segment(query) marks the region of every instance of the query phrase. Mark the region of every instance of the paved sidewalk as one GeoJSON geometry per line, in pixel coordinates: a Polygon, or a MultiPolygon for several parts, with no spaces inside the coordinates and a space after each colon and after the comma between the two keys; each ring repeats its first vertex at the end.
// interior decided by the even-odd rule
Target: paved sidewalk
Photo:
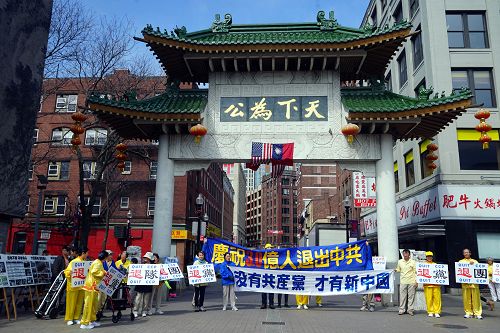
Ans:
{"type": "MultiPolygon", "coordinates": [[[[491,312],[484,307],[483,320],[471,319],[464,319],[460,297],[443,295],[443,318],[430,318],[422,311],[417,311],[413,318],[408,315],[398,316],[396,307],[384,308],[378,304],[374,313],[360,311],[360,296],[323,297],[324,307],[319,309],[312,303],[309,310],[296,310],[295,305],[295,297],[290,295],[290,308],[260,310],[260,294],[248,293],[239,293],[237,302],[238,312],[228,311],[221,311],[222,291],[220,286],[211,285],[207,289],[205,305],[207,312],[195,313],[191,304],[192,290],[184,291],[180,297],[170,301],[161,308],[166,314],[143,318],[139,318],[132,322],[129,317],[130,311],[125,312],[121,321],[116,324],[111,323],[110,312],[106,313],[107,317],[102,319],[102,326],[95,328],[92,332],[118,333],[191,332],[219,333],[226,332],[260,332],[267,333],[288,332],[307,333],[322,332],[343,333],[368,332],[372,333],[381,332],[427,332],[467,332],[496,333],[500,332],[500,305],[495,311],[491,312]]],[[[33,315],[23,314],[15,321],[0,320],[0,333],[49,332],[67,333],[74,332],[84,332],[76,325],[68,327],[62,318],[53,320],[38,320],[33,315]]]]}

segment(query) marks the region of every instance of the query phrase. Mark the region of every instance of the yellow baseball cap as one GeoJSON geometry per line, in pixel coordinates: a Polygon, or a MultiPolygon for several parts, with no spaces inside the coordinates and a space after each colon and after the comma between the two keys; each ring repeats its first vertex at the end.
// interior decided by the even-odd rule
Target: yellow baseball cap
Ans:
{"type": "Polygon", "coordinates": [[[431,251],[426,251],[425,254],[427,256],[433,256],[433,252],[431,251]]]}
{"type": "Polygon", "coordinates": [[[272,245],[268,243],[267,243],[264,248],[267,249],[273,248],[272,247],[272,245]]]}

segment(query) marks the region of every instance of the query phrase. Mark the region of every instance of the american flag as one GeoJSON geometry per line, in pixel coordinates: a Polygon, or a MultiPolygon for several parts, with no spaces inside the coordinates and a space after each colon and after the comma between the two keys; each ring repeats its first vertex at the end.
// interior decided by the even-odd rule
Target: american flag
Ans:
{"type": "Polygon", "coordinates": [[[252,163],[256,165],[264,163],[265,164],[270,162],[272,158],[273,144],[270,143],[252,142],[252,151],[251,155],[252,159],[252,163]]]}

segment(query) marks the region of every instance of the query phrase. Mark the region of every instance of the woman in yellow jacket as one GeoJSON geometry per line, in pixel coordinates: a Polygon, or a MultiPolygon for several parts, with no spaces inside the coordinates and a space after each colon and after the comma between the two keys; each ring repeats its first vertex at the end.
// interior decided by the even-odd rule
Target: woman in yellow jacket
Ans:
{"type": "MultiPolygon", "coordinates": [[[[475,316],[478,319],[483,319],[482,314],[482,309],[480,296],[479,285],[475,284],[462,283],[463,303],[465,313],[464,318],[471,318],[475,316]]],[[[468,249],[464,249],[463,252],[464,258],[459,261],[460,262],[468,263],[472,265],[477,264],[477,260],[471,258],[471,251],[468,249]]]]}
{"type": "Polygon", "coordinates": [[[71,281],[73,266],[75,262],[84,262],[87,257],[88,249],[85,247],[77,250],[77,257],[71,261],[68,265],[64,270],[64,274],[66,278],[66,303],[65,320],[67,323],[67,325],[79,324],[79,319],[82,313],[82,309],[84,300],[85,293],[80,286],[72,288],[72,279],[71,281]]]}
{"type": "MultiPolygon", "coordinates": [[[[424,284],[424,292],[426,303],[428,315],[430,317],[434,317],[439,318],[441,313],[442,304],[441,299],[441,288],[439,285],[429,284],[424,284]]],[[[426,257],[426,264],[436,264],[433,261],[433,252],[428,251],[425,253],[426,257]]]]}
{"type": "Polygon", "coordinates": [[[83,288],[85,292],[85,298],[82,318],[80,328],[85,329],[91,329],[95,327],[100,326],[100,323],[96,322],[97,304],[98,293],[97,287],[100,282],[104,276],[105,272],[102,262],[107,258],[108,254],[106,251],[101,251],[98,256],[98,259],[94,260],[91,265],[88,272],[83,288]]]}

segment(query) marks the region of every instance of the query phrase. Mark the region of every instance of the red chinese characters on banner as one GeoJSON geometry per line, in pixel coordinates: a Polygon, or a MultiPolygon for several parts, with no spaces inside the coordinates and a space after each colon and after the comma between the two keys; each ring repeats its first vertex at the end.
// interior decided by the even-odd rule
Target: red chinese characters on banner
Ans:
{"type": "Polygon", "coordinates": [[[457,271],[457,275],[460,276],[462,276],[468,278],[472,278],[472,276],[470,272],[470,269],[465,267],[459,267],[457,271]]]}
{"type": "Polygon", "coordinates": [[[462,208],[467,211],[468,210],[476,210],[487,209],[496,210],[498,207],[500,210],[500,199],[489,197],[483,199],[476,197],[470,197],[465,193],[460,195],[458,201],[453,194],[443,194],[441,200],[442,204],[442,208],[453,209],[462,208]]]}
{"type": "Polygon", "coordinates": [[[354,207],[376,207],[376,200],[375,195],[376,187],[374,178],[369,178],[365,176],[360,172],[352,172],[353,192],[353,203],[354,207]]]}
{"type": "Polygon", "coordinates": [[[420,277],[428,278],[432,278],[432,276],[430,274],[430,270],[426,268],[419,268],[417,271],[417,276],[420,277]]]}
{"type": "Polygon", "coordinates": [[[109,285],[111,280],[112,280],[113,276],[108,271],[105,276],[103,278],[102,282],[107,286],[109,285]]]}
{"type": "Polygon", "coordinates": [[[202,278],[198,269],[194,269],[190,271],[189,274],[188,278],[202,278]]]}
{"type": "Polygon", "coordinates": [[[129,278],[134,278],[141,279],[144,277],[141,274],[141,270],[139,269],[134,269],[136,270],[131,270],[129,274],[129,278]]]}

